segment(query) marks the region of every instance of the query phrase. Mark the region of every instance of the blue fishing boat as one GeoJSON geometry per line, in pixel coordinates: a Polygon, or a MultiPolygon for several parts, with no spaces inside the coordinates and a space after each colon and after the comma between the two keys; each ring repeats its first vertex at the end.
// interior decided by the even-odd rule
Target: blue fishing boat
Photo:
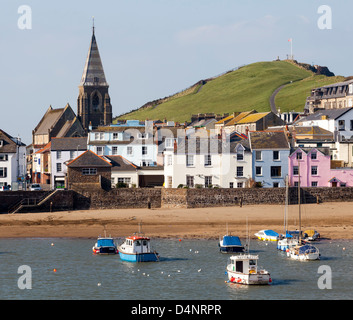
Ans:
{"type": "Polygon", "coordinates": [[[117,254],[117,247],[112,237],[98,237],[97,241],[92,249],[93,253],[96,254],[117,254]]]}
{"type": "Polygon", "coordinates": [[[132,262],[152,262],[159,261],[159,256],[157,252],[151,248],[150,242],[150,238],[139,235],[132,235],[134,236],[127,237],[124,242],[120,245],[118,249],[121,260],[132,262]]]}
{"type": "Polygon", "coordinates": [[[244,252],[244,247],[242,244],[238,236],[225,235],[219,242],[220,252],[225,253],[231,253],[244,252]]]}

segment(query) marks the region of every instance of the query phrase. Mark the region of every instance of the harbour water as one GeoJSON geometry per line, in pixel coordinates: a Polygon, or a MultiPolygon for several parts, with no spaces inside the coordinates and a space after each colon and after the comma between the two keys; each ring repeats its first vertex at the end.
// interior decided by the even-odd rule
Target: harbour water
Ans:
{"type": "MultiPolygon", "coordinates": [[[[0,239],[0,300],[17,299],[54,299],[67,300],[75,299],[160,300],[224,300],[243,299],[260,300],[275,299],[279,300],[296,299],[312,300],[333,299],[353,299],[352,285],[353,265],[353,241],[323,240],[316,243],[321,252],[321,260],[306,262],[290,260],[281,252],[276,249],[276,243],[251,240],[250,252],[260,256],[259,266],[269,270],[274,283],[268,286],[245,286],[228,283],[225,271],[228,255],[220,253],[217,240],[180,240],[152,239],[152,244],[161,256],[160,262],[142,263],[130,263],[121,261],[119,255],[101,256],[92,254],[92,246],[96,243],[94,239],[29,238],[25,239],[0,239]],[[22,281],[21,276],[30,274],[18,269],[22,266],[28,266],[31,274],[31,289],[21,289],[18,284],[22,281]],[[328,269],[332,272],[330,280],[322,280],[329,275],[328,269]],[[320,283],[332,288],[323,289],[320,283]]],[[[123,239],[117,239],[119,244],[123,239]]]]}

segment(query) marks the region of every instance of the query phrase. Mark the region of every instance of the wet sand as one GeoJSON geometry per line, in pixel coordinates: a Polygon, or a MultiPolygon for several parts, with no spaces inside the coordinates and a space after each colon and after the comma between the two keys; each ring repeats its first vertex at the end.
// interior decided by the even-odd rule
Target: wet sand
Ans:
{"type": "MultiPolygon", "coordinates": [[[[226,227],[228,223],[228,232],[245,238],[247,231],[246,223],[247,219],[250,236],[254,237],[254,233],[262,229],[272,229],[280,233],[284,233],[284,215],[285,207],[281,205],[253,205],[255,206],[184,209],[126,209],[69,211],[47,213],[7,214],[0,215],[0,238],[25,237],[66,237],[95,238],[99,235],[104,235],[104,227],[109,235],[118,238],[126,236],[138,231],[138,224],[142,221],[142,231],[148,236],[158,238],[209,239],[214,239],[226,233],[226,227]]],[[[309,229],[316,229],[324,238],[335,239],[353,239],[353,203],[341,203],[306,204],[301,207],[302,217],[302,230],[309,229]]],[[[288,206],[288,222],[290,230],[299,229],[299,215],[298,206],[288,206]]]]}

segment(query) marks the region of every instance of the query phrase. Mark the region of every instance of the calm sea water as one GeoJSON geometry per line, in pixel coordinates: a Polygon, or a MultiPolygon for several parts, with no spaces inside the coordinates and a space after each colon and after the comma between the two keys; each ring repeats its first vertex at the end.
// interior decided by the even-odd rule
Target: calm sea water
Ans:
{"type": "Polygon", "coordinates": [[[95,240],[89,239],[27,238],[29,239],[0,239],[0,299],[64,299],[72,299],[167,300],[185,300],[280,299],[353,299],[353,242],[321,240],[317,245],[322,255],[320,261],[302,262],[290,260],[281,252],[276,249],[276,244],[251,240],[250,252],[260,255],[259,265],[270,271],[273,281],[271,286],[244,286],[226,283],[227,277],[225,271],[228,255],[219,253],[217,240],[153,240],[153,247],[160,253],[161,261],[156,263],[129,263],[121,261],[118,255],[110,256],[98,256],[91,253],[95,240]],[[32,275],[32,289],[21,290],[18,286],[18,279],[23,275],[17,271],[21,265],[30,266],[32,275]],[[319,289],[318,279],[324,275],[318,271],[320,266],[330,266],[332,273],[332,289],[319,289]]]}

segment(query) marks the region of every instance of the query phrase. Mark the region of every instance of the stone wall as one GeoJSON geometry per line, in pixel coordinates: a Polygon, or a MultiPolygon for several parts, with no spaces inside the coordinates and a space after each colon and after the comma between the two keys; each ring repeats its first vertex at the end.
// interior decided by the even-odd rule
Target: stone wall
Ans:
{"type": "MultiPolygon", "coordinates": [[[[68,190],[63,190],[56,193],[52,198],[39,208],[29,209],[25,211],[49,211],[103,209],[146,208],[194,208],[247,205],[276,204],[284,205],[285,201],[285,188],[259,188],[209,189],[135,188],[116,188],[108,191],[102,190],[78,191],[68,190]]],[[[341,188],[301,188],[301,203],[331,202],[349,202],[353,201],[353,187],[341,188]]],[[[48,192],[11,191],[11,192],[0,192],[0,213],[8,213],[8,209],[19,201],[24,198],[43,198],[48,192]]],[[[289,188],[289,204],[298,204],[298,189],[294,187],[289,188]]]]}
{"type": "Polygon", "coordinates": [[[76,192],[74,209],[110,209],[133,208],[161,208],[161,189],[153,188],[115,188],[108,191],[103,190],[76,192]]]}

